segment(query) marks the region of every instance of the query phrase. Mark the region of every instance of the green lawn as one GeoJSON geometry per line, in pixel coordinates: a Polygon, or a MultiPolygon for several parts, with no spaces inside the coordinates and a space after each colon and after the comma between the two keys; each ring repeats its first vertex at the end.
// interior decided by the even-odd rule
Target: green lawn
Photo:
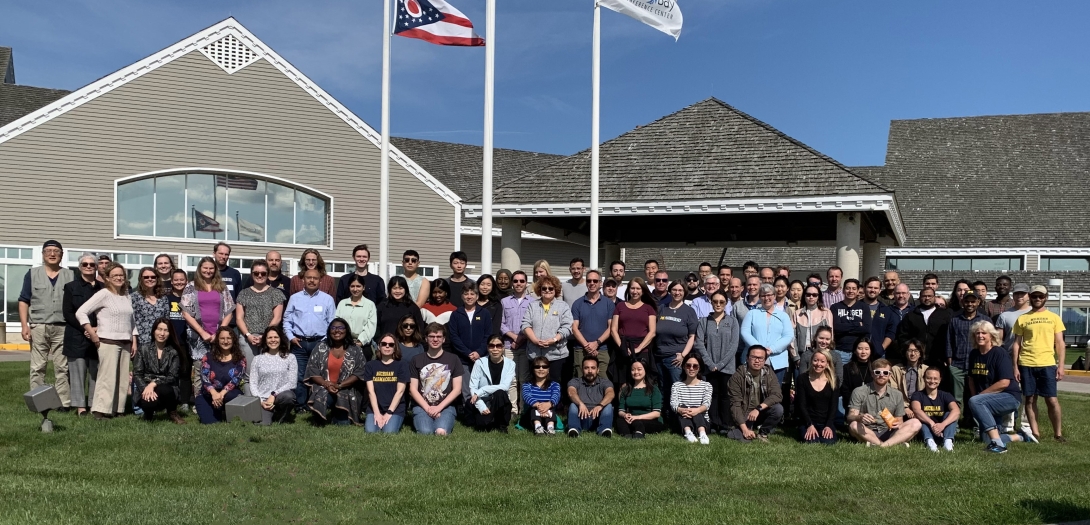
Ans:
{"type": "Polygon", "coordinates": [[[38,432],[39,416],[27,411],[20,396],[26,388],[26,363],[0,363],[0,523],[383,523],[745,523],[934,523],[1027,524],[1090,518],[1090,443],[1087,439],[1090,396],[1062,395],[1069,444],[1014,445],[1006,455],[987,455],[980,444],[962,440],[954,453],[933,454],[917,443],[910,449],[880,450],[859,445],[805,446],[778,434],[770,444],[741,444],[715,438],[711,446],[690,445],[678,436],[654,436],[642,441],[616,439],[481,435],[459,426],[450,438],[365,435],[361,428],[316,428],[304,423],[264,428],[238,422],[211,426],[147,423],[131,416],[103,423],[60,413],[53,417],[59,429],[48,435],[38,432]]]}

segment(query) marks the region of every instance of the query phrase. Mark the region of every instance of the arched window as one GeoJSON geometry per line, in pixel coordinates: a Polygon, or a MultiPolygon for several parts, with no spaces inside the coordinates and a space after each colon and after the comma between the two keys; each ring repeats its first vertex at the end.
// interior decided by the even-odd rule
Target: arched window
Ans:
{"type": "Polygon", "coordinates": [[[174,172],[123,180],[116,184],[116,230],[118,236],[174,238],[329,246],[331,201],[329,197],[290,182],[256,175],[215,172],[174,172]]]}

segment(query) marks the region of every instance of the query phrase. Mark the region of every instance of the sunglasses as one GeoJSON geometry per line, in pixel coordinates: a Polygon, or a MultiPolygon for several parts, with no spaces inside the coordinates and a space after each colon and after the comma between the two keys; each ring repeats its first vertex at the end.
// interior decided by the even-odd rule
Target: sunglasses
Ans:
{"type": "Polygon", "coordinates": [[[488,347],[486,348],[493,349],[502,349],[504,345],[500,344],[490,344],[486,346],[488,347]]]}
{"type": "Polygon", "coordinates": [[[405,263],[414,263],[418,262],[418,259],[417,258],[407,257],[408,258],[404,258],[403,261],[405,263]]]}
{"type": "Polygon", "coordinates": [[[716,300],[718,301],[712,301],[711,304],[714,305],[721,306],[726,304],[726,301],[720,300],[716,300]]]}
{"type": "Polygon", "coordinates": [[[251,276],[256,277],[266,277],[268,274],[268,272],[251,272],[251,276]]]}
{"type": "Polygon", "coordinates": [[[669,281],[668,277],[667,279],[655,279],[655,282],[660,283],[668,283],[669,281]]]}
{"type": "Polygon", "coordinates": [[[146,275],[141,277],[144,280],[156,280],[157,278],[157,276],[153,275],[146,275]]]}
{"type": "Polygon", "coordinates": [[[386,347],[391,348],[395,347],[395,344],[394,343],[384,342],[380,342],[379,345],[379,347],[386,347]]]}
{"type": "Polygon", "coordinates": [[[699,282],[699,280],[694,278],[689,278],[685,280],[688,282],[699,282]]]}
{"type": "Polygon", "coordinates": [[[548,370],[550,367],[547,365],[535,365],[533,368],[533,369],[538,370],[548,370]]]}
{"type": "Polygon", "coordinates": [[[524,283],[528,282],[524,279],[516,279],[512,280],[512,283],[524,283]]]}
{"type": "Polygon", "coordinates": [[[684,368],[687,369],[698,369],[701,367],[697,364],[686,364],[684,368]]]}
{"type": "Polygon", "coordinates": [[[546,286],[541,288],[541,292],[551,292],[555,291],[555,288],[550,286],[546,286]]]}
{"type": "Polygon", "coordinates": [[[413,329],[416,327],[415,323],[405,323],[400,326],[401,329],[413,329]]]}
{"type": "Polygon", "coordinates": [[[875,370],[871,373],[876,376],[889,376],[892,372],[888,370],[875,370]]]}
{"type": "Polygon", "coordinates": [[[596,284],[601,282],[601,280],[599,279],[587,279],[587,283],[591,283],[596,284]]]}
{"type": "Polygon", "coordinates": [[[816,293],[807,293],[803,295],[806,297],[817,297],[820,295],[816,293]]]}
{"type": "Polygon", "coordinates": [[[82,267],[87,268],[93,268],[97,265],[94,263],[82,263],[78,266],[82,267]]]}

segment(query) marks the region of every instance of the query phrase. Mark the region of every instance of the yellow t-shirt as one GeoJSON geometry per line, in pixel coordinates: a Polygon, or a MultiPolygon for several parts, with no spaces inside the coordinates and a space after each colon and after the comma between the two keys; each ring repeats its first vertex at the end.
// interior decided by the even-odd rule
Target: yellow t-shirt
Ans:
{"type": "Polygon", "coordinates": [[[1039,312],[1028,312],[1018,317],[1012,332],[1017,336],[1022,336],[1022,344],[1019,356],[1018,366],[1035,367],[1057,366],[1055,351],[1055,335],[1066,330],[1059,315],[1047,310],[1039,312]]]}

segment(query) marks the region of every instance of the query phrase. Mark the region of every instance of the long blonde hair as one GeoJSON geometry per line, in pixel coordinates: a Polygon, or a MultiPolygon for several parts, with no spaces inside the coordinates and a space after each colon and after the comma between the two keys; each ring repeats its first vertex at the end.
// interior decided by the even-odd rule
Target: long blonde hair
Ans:
{"type": "MultiPolygon", "coordinates": [[[[815,349],[813,356],[821,355],[825,357],[827,365],[821,375],[826,379],[831,388],[835,391],[836,389],[836,378],[833,369],[834,364],[831,352],[827,350],[815,349]]],[[[813,355],[809,365],[812,369],[812,365],[813,355]]]]}
{"type": "Polygon", "coordinates": [[[544,268],[546,276],[552,276],[551,267],[547,260],[543,259],[535,262],[533,266],[533,273],[536,273],[537,268],[544,268]]]}
{"type": "Polygon", "coordinates": [[[194,285],[198,291],[204,291],[206,287],[213,291],[222,292],[226,290],[226,286],[222,279],[218,265],[213,257],[206,256],[201,258],[197,266],[197,270],[194,275],[194,285]],[[214,271],[213,277],[206,281],[202,275],[200,269],[206,262],[212,264],[214,271]]]}

